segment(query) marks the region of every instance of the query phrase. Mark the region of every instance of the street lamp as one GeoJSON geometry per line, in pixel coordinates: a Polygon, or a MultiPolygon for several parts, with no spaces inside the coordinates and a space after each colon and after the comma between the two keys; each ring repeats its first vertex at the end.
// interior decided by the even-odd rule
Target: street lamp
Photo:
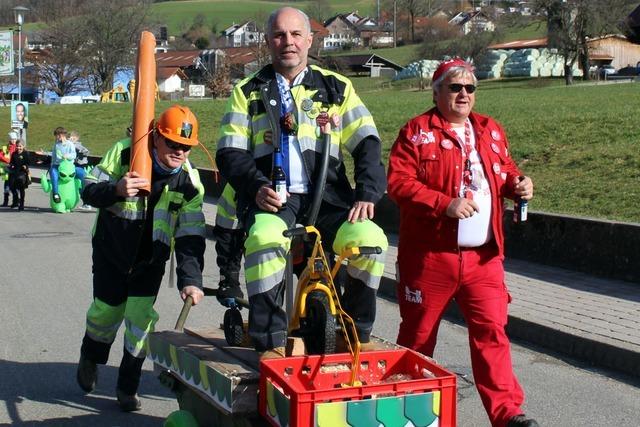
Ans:
{"type": "Polygon", "coordinates": [[[22,26],[24,22],[24,16],[29,9],[25,7],[21,6],[17,6],[12,9],[14,12],[14,20],[18,27],[18,92],[18,101],[21,101],[22,87],[22,70],[23,66],[22,59],[22,39],[21,34],[22,30],[22,26]]]}

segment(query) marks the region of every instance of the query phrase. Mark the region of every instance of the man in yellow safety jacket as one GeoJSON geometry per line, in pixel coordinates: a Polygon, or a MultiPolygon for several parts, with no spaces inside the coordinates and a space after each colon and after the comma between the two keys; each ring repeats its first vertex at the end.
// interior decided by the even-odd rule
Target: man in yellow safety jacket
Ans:
{"type": "MultiPolygon", "coordinates": [[[[337,253],[354,246],[379,246],[387,250],[387,240],[382,230],[372,221],[375,204],[381,199],[386,187],[385,171],[381,161],[381,143],[373,119],[345,76],[314,66],[308,66],[307,60],[312,38],[308,17],[299,9],[284,7],[273,12],[268,20],[266,37],[273,62],[237,84],[230,98],[222,121],[216,159],[222,175],[236,191],[238,216],[247,232],[245,244],[245,273],[249,298],[249,334],[256,348],[265,358],[282,354],[287,332],[287,317],[282,307],[284,271],[290,240],[282,236],[283,231],[305,220],[314,192],[322,155],[321,118],[334,117],[341,123],[331,130],[330,158],[325,189],[316,224],[323,236],[323,241],[337,253]],[[281,161],[287,178],[286,206],[271,187],[271,176],[274,160],[281,161]],[[355,190],[350,186],[342,156],[343,149],[354,158],[355,190]]],[[[361,342],[368,343],[375,316],[377,291],[384,267],[384,253],[376,255],[361,255],[351,259],[347,271],[349,276],[342,299],[342,306],[353,319],[361,342]]]]}
{"type": "Polygon", "coordinates": [[[106,363],[117,332],[123,320],[125,325],[123,358],[120,365],[116,393],[122,411],[134,411],[142,408],[137,392],[147,348],[147,338],[159,317],[153,307],[164,274],[166,262],[175,249],[177,282],[182,300],[191,295],[195,305],[203,298],[202,274],[205,245],[205,223],[202,208],[204,191],[197,170],[192,167],[187,159],[191,148],[198,144],[198,121],[188,108],[175,105],[166,110],[156,123],[153,134],[151,192],[146,198],[137,196],[139,189],[149,184],[148,180],[129,170],[131,151],[131,140],[127,138],[116,143],[86,178],[82,195],[84,202],[99,208],[93,232],[93,301],[87,313],[86,326],[77,373],[77,381],[85,392],[93,392],[97,382],[97,365],[106,363]]]}

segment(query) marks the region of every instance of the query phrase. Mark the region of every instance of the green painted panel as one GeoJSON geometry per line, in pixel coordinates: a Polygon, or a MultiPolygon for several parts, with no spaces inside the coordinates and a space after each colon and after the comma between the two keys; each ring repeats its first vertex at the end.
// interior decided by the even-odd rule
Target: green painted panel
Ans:
{"type": "Polygon", "coordinates": [[[407,395],[404,397],[405,405],[405,414],[408,419],[411,420],[416,427],[426,427],[431,425],[438,417],[433,411],[433,393],[421,393],[423,394],[407,395]]]}
{"type": "Polygon", "coordinates": [[[347,407],[347,421],[350,426],[357,427],[368,427],[377,426],[378,422],[376,418],[376,409],[377,405],[375,400],[367,399],[369,400],[356,401],[348,402],[347,407]]]}
{"type": "Polygon", "coordinates": [[[377,406],[376,417],[379,422],[386,427],[405,427],[410,421],[404,416],[404,399],[397,397],[391,397],[388,398],[377,399],[377,406]]]}
{"type": "Polygon", "coordinates": [[[278,389],[274,387],[274,398],[276,411],[278,418],[279,425],[283,427],[289,426],[290,420],[290,400],[282,393],[278,389]]]}

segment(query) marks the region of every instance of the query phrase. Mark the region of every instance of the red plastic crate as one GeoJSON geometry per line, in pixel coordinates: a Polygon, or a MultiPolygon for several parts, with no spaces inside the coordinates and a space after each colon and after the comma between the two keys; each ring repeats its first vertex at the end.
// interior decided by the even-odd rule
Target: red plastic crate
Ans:
{"type": "Polygon", "coordinates": [[[403,417],[414,425],[437,425],[441,427],[454,427],[456,423],[456,376],[422,355],[409,349],[361,352],[359,378],[363,385],[355,387],[342,387],[350,378],[351,356],[347,353],[321,356],[305,356],[263,360],[260,365],[260,384],[259,413],[274,426],[310,427],[321,427],[333,425],[350,425],[355,427],[377,425],[399,425],[399,417],[403,417]],[[341,417],[338,424],[336,417],[341,417]]]}

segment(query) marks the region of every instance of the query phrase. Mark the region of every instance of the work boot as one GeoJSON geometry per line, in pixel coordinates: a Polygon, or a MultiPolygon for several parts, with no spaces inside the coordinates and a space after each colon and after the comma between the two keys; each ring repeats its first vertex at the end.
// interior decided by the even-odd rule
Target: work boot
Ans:
{"type": "Polygon", "coordinates": [[[59,194],[58,193],[54,193],[53,195],[53,199],[55,203],[59,203],[61,202],[61,198],[59,194]]]}
{"type": "Polygon", "coordinates": [[[2,206],[3,207],[8,207],[9,195],[10,194],[6,193],[4,195],[4,200],[2,206]]]}
{"type": "Polygon", "coordinates": [[[87,393],[91,393],[96,388],[98,374],[97,367],[96,363],[86,358],[85,356],[81,355],[78,365],[77,372],[77,381],[82,390],[83,390],[87,393]]]}
{"type": "Polygon", "coordinates": [[[523,414],[515,416],[510,418],[507,424],[507,427],[539,427],[539,425],[534,419],[528,418],[523,414]]]}
{"type": "Polygon", "coordinates": [[[120,407],[123,412],[131,412],[140,410],[142,406],[139,398],[136,392],[132,395],[127,394],[118,388],[116,391],[116,396],[120,407]]]}
{"type": "Polygon", "coordinates": [[[238,277],[239,273],[236,273],[234,277],[230,275],[232,277],[225,277],[219,282],[217,291],[216,296],[217,300],[224,306],[229,306],[230,303],[237,298],[243,298],[244,295],[241,289],[238,277]]]}
{"type": "Polygon", "coordinates": [[[260,360],[274,359],[287,357],[286,356],[285,347],[277,347],[270,349],[260,353],[260,360]]]}

